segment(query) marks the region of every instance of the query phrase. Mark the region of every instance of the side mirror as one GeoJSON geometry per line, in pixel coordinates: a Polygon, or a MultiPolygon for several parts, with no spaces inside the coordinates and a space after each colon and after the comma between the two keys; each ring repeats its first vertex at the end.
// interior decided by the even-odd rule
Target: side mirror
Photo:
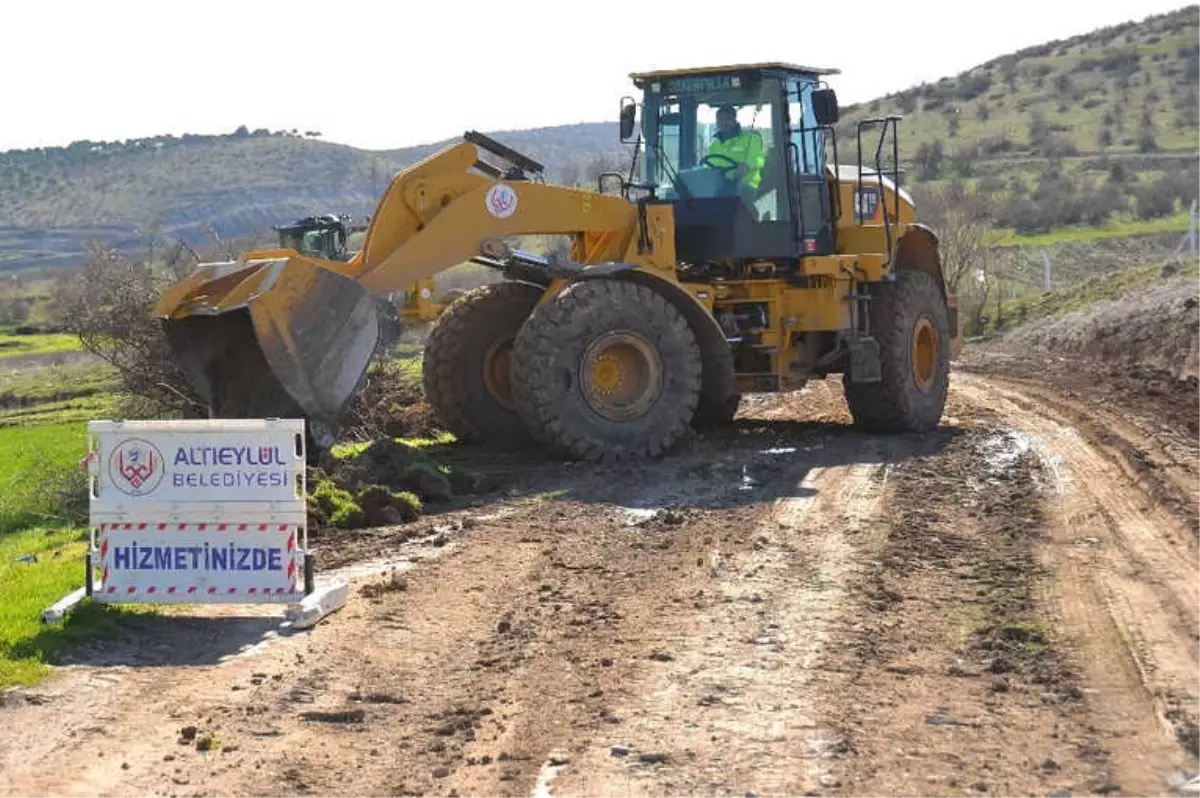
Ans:
{"type": "Polygon", "coordinates": [[[623,98],[620,114],[620,141],[627,142],[633,140],[636,116],[636,104],[632,98],[623,98]]]}
{"type": "Polygon", "coordinates": [[[837,122],[839,118],[839,109],[836,95],[833,89],[817,89],[812,92],[813,111],[817,124],[823,126],[831,125],[837,122]]]}

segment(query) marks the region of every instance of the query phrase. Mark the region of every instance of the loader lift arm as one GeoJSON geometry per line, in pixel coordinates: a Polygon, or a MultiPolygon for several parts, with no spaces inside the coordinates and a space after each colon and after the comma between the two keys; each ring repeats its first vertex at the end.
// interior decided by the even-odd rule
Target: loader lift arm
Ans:
{"type": "Polygon", "coordinates": [[[634,263],[673,275],[675,256],[669,208],[640,208],[624,199],[533,181],[541,165],[481,135],[470,131],[463,140],[395,174],[378,203],[359,251],[346,262],[311,258],[289,249],[247,252],[239,261],[205,264],[165,291],[155,309],[181,367],[209,404],[213,417],[307,416],[318,445],[330,445],[342,411],[360,383],[379,344],[379,325],[375,303],[390,294],[406,291],[402,319],[432,318],[437,313],[425,284],[438,272],[474,259],[491,264],[507,261],[506,236],[570,234],[574,239],[573,264],[634,263]],[[481,158],[480,149],[507,162],[507,168],[495,167],[481,158]]]}

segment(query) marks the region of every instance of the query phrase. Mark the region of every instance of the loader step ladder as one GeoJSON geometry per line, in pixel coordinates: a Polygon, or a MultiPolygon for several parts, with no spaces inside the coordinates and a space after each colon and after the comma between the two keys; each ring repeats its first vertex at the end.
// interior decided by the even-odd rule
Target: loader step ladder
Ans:
{"type": "Polygon", "coordinates": [[[857,160],[857,176],[854,207],[856,225],[864,225],[866,220],[861,201],[863,194],[864,173],[863,154],[863,130],[881,124],[874,157],[875,177],[877,185],[877,202],[880,206],[887,245],[886,253],[889,263],[892,259],[894,247],[891,219],[899,221],[900,201],[899,193],[900,185],[900,174],[898,152],[898,121],[903,117],[893,114],[883,117],[860,120],[856,126],[857,160]],[[895,188],[893,207],[890,215],[886,206],[883,179],[885,174],[890,177],[895,188]],[[889,128],[891,132],[892,153],[891,168],[885,172],[882,162],[883,153],[887,140],[889,128]]]}

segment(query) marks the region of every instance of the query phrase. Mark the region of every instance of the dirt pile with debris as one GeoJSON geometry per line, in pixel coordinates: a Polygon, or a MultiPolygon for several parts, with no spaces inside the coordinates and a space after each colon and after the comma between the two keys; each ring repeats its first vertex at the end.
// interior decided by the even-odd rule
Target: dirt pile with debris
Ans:
{"type": "Polygon", "coordinates": [[[354,440],[367,440],[382,436],[397,438],[430,437],[438,432],[432,410],[426,402],[420,380],[407,373],[399,361],[388,361],[373,364],[347,409],[347,419],[343,425],[343,434],[354,440]]]}
{"type": "Polygon", "coordinates": [[[487,487],[486,481],[473,472],[460,467],[439,463],[419,448],[388,437],[380,437],[352,456],[331,459],[324,468],[310,468],[308,479],[310,490],[308,498],[309,528],[318,532],[331,529],[345,530],[398,525],[416,520],[422,515],[427,505],[446,505],[458,497],[483,492],[487,487]]]}
{"type": "Polygon", "coordinates": [[[1032,347],[1058,354],[1080,354],[1103,362],[1136,368],[1143,372],[1157,372],[1160,377],[1195,383],[1200,372],[1200,301],[1196,278],[1181,276],[1151,287],[1131,292],[1117,299],[1105,300],[1069,313],[1036,321],[1014,331],[999,342],[1004,347],[1017,350],[1032,347]]]}

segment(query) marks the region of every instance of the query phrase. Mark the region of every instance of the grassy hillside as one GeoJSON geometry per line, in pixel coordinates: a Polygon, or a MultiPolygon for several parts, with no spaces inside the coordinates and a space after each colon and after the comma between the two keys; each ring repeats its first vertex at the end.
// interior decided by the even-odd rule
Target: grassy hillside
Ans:
{"type": "MultiPolygon", "coordinates": [[[[158,137],[122,142],[79,142],[65,148],[0,152],[0,270],[58,265],[78,258],[84,241],[93,235],[116,247],[141,246],[151,234],[183,238],[193,244],[211,241],[206,229],[209,224],[222,239],[271,233],[270,226],[319,211],[368,215],[394,172],[431,154],[448,142],[390,151],[370,151],[266,130],[221,136],[158,137]]],[[[547,179],[573,181],[594,159],[617,156],[621,149],[615,122],[491,133],[495,138],[547,165],[547,179]]]]}
{"type": "MultiPolygon", "coordinates": [[[[948,181],[959,180],[998,200],[998,224],[1028,235],[1071,225],[1100,225],[1124,214],[1150,220],[1178,214],[1196,194],[1198,143],[1200,136],[1200,6],[1193,6],[1034,47],[987,62],[960,74],[845,109],[839,131],[842,156],[853,155],[855,126],[862,119],[900,113],[899,153],[908,185],[933,189],[948,181]]],[[[872,154],[876,138],[868,138],[872,154]]]]}

